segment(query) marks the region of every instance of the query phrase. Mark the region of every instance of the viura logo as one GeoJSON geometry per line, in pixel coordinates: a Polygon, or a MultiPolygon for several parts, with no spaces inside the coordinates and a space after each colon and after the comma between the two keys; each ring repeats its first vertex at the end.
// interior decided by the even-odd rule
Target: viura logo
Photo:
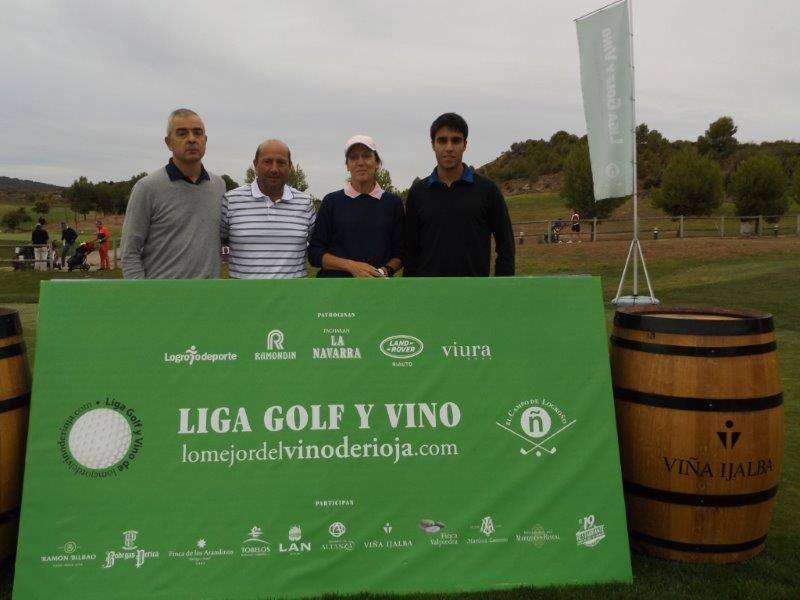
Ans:
{"type": "Polygon", "coordinates": [[[492,354],[491,346],[486,344],[464,344],[454,341],[451,344],[442,346],[442,350],[445,357],[449,359],[484,360],[492,360],[492,354]]]}
{"type": "Polygon", "coordinates": [[[231,361],[236,361],[238,357],[237,354],[229,352],[225,353],[220,353],[200,352],[195,345],[191,345],[182,353],[172,354],[164,352],[164,362],[174,364],[187,364],[191,366],[197,362],[209,362],[213,363],[231,361]]]}

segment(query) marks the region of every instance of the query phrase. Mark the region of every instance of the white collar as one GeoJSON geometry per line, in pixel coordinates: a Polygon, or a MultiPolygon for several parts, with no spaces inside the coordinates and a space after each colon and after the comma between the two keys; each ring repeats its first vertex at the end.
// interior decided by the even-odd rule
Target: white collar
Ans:
{"type": "MultiPolygon", "coordinates": [[[[251,184],[251,193],[254,198],[269,198],[260,189],[256,178],[251,184]]],[[[292,192],[292,188],[284,183],[282,197],[277,201],[287,200],[291,200],[294,196],[292,192]]]]}

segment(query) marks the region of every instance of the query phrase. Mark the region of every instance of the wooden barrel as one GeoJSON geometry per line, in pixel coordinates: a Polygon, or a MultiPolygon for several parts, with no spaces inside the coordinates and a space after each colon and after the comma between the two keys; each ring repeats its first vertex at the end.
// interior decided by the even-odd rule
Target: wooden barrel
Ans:
{"type": "Polygon", "coordinates": [[[13,564],[16,549],[21,489],[28,421],[31,379],[18,311],[0,308],[0,570],[13,564]]]}
{"type": "Polygon", "coordinates": [[[739,561],[763,551],[779,481],[784,441],[784,419],[773,320],[770,314],[744,310],[647,306],[621,309],[616,312],[610,352],[623,478],[631,546],[646,553],[680,561],[725,563],[739,561]]]}

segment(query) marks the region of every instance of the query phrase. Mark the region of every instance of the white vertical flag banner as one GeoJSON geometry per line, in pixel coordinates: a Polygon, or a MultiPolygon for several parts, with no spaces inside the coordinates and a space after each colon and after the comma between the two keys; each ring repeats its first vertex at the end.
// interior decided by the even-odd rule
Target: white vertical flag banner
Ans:
{"type": "Polygon", "coordinates": [[[623,0],[576,20],[580,60],[581,82],[594,186],[595,200],[625,196],[633,193],[633,98],[630,45],[628,0],[623,0]]]}

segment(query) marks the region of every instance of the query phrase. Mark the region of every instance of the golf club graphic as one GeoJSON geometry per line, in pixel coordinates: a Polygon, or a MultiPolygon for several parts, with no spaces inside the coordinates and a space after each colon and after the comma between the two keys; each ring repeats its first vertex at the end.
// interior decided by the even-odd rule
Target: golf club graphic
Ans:
{"type": "Polygon", "coordinates": [[[507,427],[499,422],[495,422],[498,426],[512,434],[522,439],[531,445],[529,449],[520,448],[520,453],[523,455],[529,455],[533,450],[538,449],[551,455],[556,452],[556,447],[546,448],[542,445],[575,423],[577,420],[573,420],[561,428],[550,435],[539,443],[535,442],[531,439],[507,427]]]}

